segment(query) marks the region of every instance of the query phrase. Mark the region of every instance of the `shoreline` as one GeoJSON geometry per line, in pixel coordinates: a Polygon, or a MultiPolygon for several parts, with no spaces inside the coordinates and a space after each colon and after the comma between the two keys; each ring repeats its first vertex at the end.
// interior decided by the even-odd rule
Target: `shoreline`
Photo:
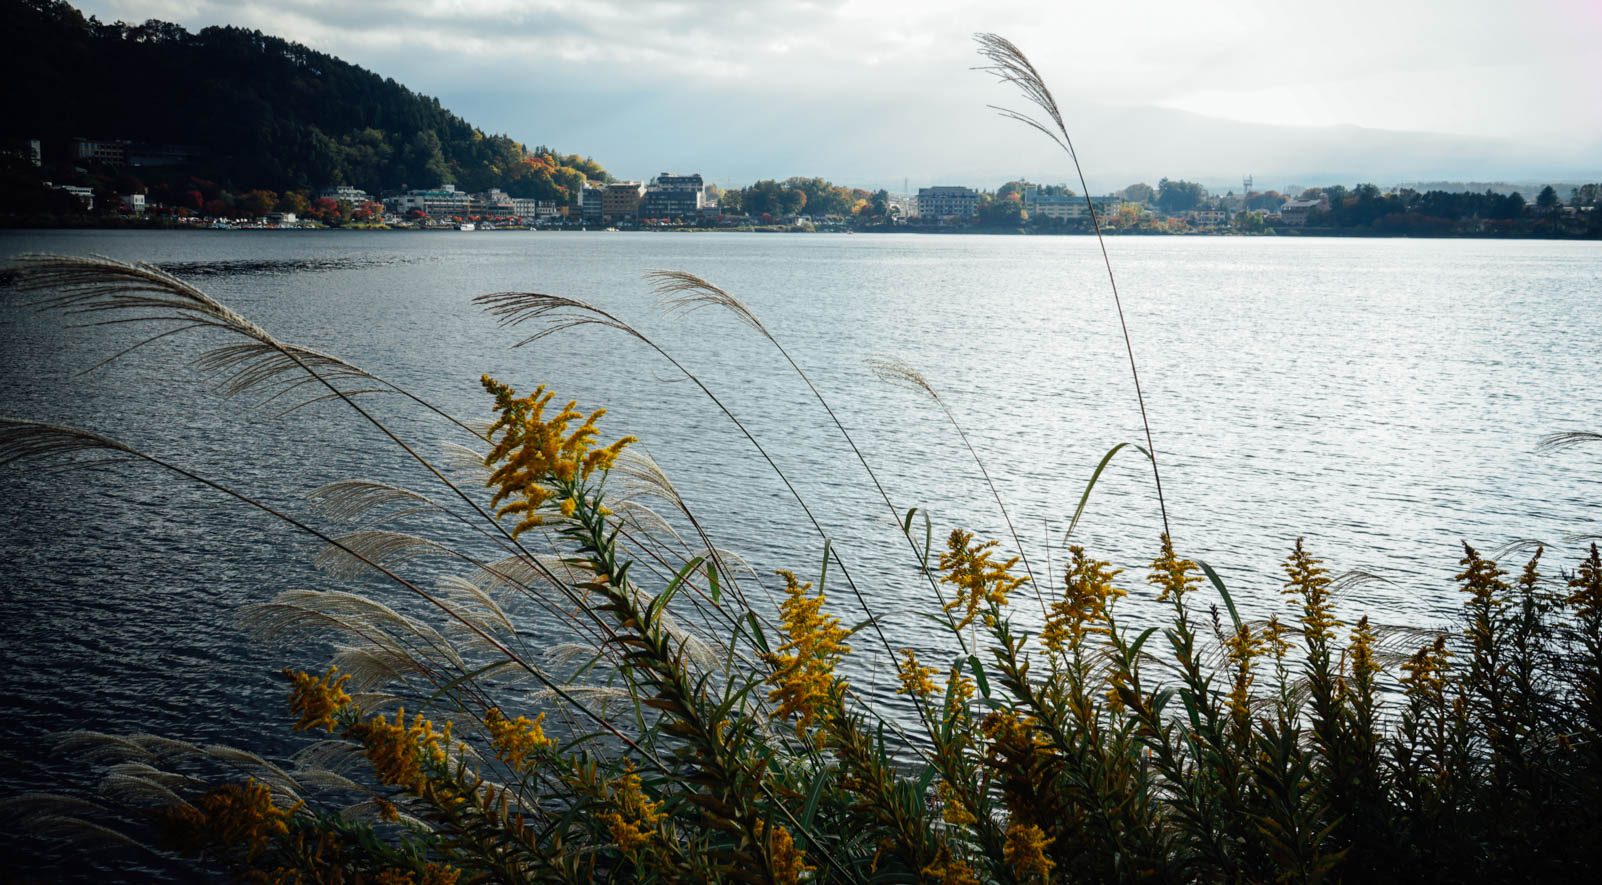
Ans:
{"type": "MultiPolygon", "coordinates": [[[[503,233],[648,233],[705,234],[744,233],[786,234],[881,234],[964,235],[1051,237],[1096,236],[1091,230],[1042,230],[906,226],[819,230],[771,225],[709,226],[660,226],[601,229],[578,227],[501,227],[464,232],[452,227],[430,227],[350,226],[346,227],[308,226],[282,227],[248,226],[214,228],[207,225],[130,220],[107,224],[88,219],[19,219],[14,225],[11,219],[0,218],[0,232],[84,230],[151,230],[216,234],[239,233],[323,232],[492,234],[503,233]]],[[[1285,237],[1388,239],[1461,239],[1602,241],[1602,235],[1528,231],[1444,232],[1440,233],[1371,231],[1358,228],[1310,228],[1298,227],[1257,231],[1214,229],[1176,231],[1101,229],[1104,235],[1114,237],[1285,237]]]]}

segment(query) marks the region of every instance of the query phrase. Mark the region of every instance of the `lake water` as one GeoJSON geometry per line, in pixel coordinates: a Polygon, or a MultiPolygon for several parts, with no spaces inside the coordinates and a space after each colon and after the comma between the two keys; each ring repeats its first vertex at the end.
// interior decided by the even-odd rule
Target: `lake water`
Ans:
{"type": "MultiPolygon", "coordinates": [[[[894,521],[828,418],[770,344],[723,313],[663,318],[641,274],[654,269],[690,270],[743,299],[807,371],[874,467],[896,508],[928,511],[937,546],[953,526],[1004,539],[1002,519],[972,459],[932,402],[874,379],[865,360],[896,356],[921,371],[957,417],[991,472],[1033,562],[1060,571],[1063,533],[1096,462],[1116,443],[1142,440],[1141,421],[1100,253],[1090,237],[280,232],[3,232],[0,257],[41,251],[147,260],[170,268],[286,340],[341,355],[468,419],[489,416],[480,373],[609,409],[603,432],[638,434],[721,544],[746,556],[770,592],[776,567],[815,577],[824,547],[780,482],[733,426],[657,355],[615,330],[584,327],[521,348],[469,299],[493,291],[537,291],[585,299],[626,318],[696,373],[752,430],[813,508],[893,642],[933,650],[927,625],[908,613],[930,602],[894,521]]],[[[1602,430],[1602,244],[1533,241],[1269,238],[1119,238],[1108,241],[1135,346],[1178,549],[1214,564],[1249,617],[1281,610],[1279,564],[1298,535],[1336,571],[1360,570],[1384,579],[1355,585],[1339,600],[1342,614],[1413,626],[1444,625],[1460,604],[1452,580],[1464,540],[1486,551],[1528,537],[1556,543],[1546,562],[1571,566],[1580,548],[1564,536],[1602,533],[1602,448],[1537,452],[1538,439],[1557,430],[1602,430]]],[[[0,551],[7,563],[0,604],[0,662],[9,678],[0,705],[0,751],[10,792],[85,780],[48,750],[47,734],[67,728],[144,730],[284,751],[282,665],[314,666],[321,649],[261,649],[238,633],[231,611],[289,588],[331,586],[308,562],[318,548],[268,519],[146,467],[53,473],[0,469],[0,551]]],[[[0,312],[0,414],[80,425],[118,438],[305,516],[305,492],[335,478],[425,480],[337,404],[282,414],[224,398],[188,364],[207,342],[173,336],[102,369],[83,371],[136,340],[129,327],[64,330],[61,317],[21,310],[12,292],[0,312]]],[[[1162,526],[1145,461],[1125,449],[1098,484],[1074,540],[1126,569],[1126,619],[1156,616],[1142,580],[1162,526]]],[[[392,399],[371,400],[429,452],[452,428],[392,399]]],[[[860,642],[852,681],[888,703],[890,675],[870,642],[860,642]]],[[[831,600],[849,624],[862,616],[831,570],[831,600]]]]}

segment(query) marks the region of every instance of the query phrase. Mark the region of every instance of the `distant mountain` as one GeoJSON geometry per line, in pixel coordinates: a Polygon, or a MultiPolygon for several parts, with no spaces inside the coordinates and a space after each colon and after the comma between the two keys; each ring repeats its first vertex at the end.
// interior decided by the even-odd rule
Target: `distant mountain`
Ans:
{"type": "Polygon", "coordinates": [[[38,138],[48,161],[76,162],[74,138],[131,143],[149,159],[140,176],[183,172],[235,189],[264,188],[280,191],[350,185],[373,193],[451,183],[472,192],[498,186],[514,196],[572,202],[584,178],[606,179],[606,171],[590,159],[525,146],[503,135],[487,135],[431,99],[372,72],[295,43],[237,27],[209,27],[192,34],[179,25],[152,20],[139,25],[99,23],[60,0],[6,0],[0,4],[0,82],[5,82],[6,107],[0,118],[0,136],[9,143],[38,138]]]}

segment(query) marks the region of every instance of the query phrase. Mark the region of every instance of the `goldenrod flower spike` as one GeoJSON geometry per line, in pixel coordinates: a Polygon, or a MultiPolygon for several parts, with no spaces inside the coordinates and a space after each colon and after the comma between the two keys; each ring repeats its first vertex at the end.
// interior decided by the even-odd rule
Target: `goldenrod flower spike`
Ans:
{"type": "Polygon", "coordinates": [[[1353,678],[1371,678],[1382,670],[1375,656],[1376,635],[1370,626],[1369,619],[1365,614],[1357,623],[1350,637],[1347,656],[1353,678]]]}
{"type": "Polygon", "coordinates": [[[1443,701],[1447,675],[1448,663],[1451,653],[1446,647],[1446,638],[1444,634],[1437,636],[1433,644],[1424,646],[1407,661],[1401,665],[1402,675],[1399,680],[1410,697],[1426,698],[1438,702],[1443,701]]]}
{"type": "Polygon", "coordinates": [[[251,779],[244,784],[227,784],[210,789],[193,804],[173,805],[158,812],[156,821],[161,846],[189,854],[205,851],[215,846],[243,847],[251,860],[268,848],[270,842],[288,834],[287,819],[300,807],[280,808],[274,805],[270,788],[251,779]]]}
{"type": "Polygon", "coordinates": [[[904,659],[897,667],[901,688],[897,689],[897,694],[904,694],[923,699],[929,698],[934,692],[936,687],[931,678],[937,671],[933,668],[922,666],[918,661],[912,648],[900,649],[904,659]]]}
{"type": "Polygon", "coordinates": [[[1267,647],[1263,638],[1253,634],[1250,625],[1242,624],[1236,631],[1224,638],[1226,656],[1234,671],[1229,700],[1231,712],[1236,716],[1244,718],[1249,715],[1250,690],[1255,678],[1253,674],[1253,661],[1265,653],[1267,647]]]}
{"type": "Polygon", "coordinates": [[[1191,573],[1199,570],[1193,561],[1177,558],[1170,537],[1165,532],[1161,537],[1161,552],[1151,567],[1152,572],[1148,577],[1148,582],[1160,589],[1158,601],[1173,601],[1176,605],[1183,606],[1183,596],[1200,583],[1201,577],[1191,573]]]}
{"type": "Polygon", "coordinates": [[[592,447],[598,434],[596,423],[606,410],[598,409],[585,418],[572,400],[550,419],[545,417],[546,407],[555,395],[541,386],[527,397],[517,398],[512,388],[485,375],[480,380],[486,390],[495,396],[499,417],[487,434],[494,445],[484,462],[495,469],[486,484],[496,489],[490,504],[498,507],[497,517],[522,516],[513,530],[513,537],[544,523],[547,514],[541,511],[549,501],[556,500],[562,517],[573,517],[583,491],[578,485],[588,480],[594,471],[611,469],[622,449],[637,439],[628,435],[603,448],[592,447]],[[569,433],[569,423],[584,417],[584,422],[569,433]]]}
{"type": "Polygon", "coordinates": [[[1332,582],[1328,577],[1328,570],[1321,567],[1321,562],[1304,551],[1303,539],[1298,538],[1292,553],[1284,567],[1289,579],[1284,585],[1283,594],[1301,597],[1303,612],[1301,620],[1306,636],[1315,641],[1326,641],[1334,637],[1334,630],[1343,624],[1334,615],[1330,587],[1332,582]]]}
{"type": "Polygon", "coordinates": [[[611,799],[617,810],[598,815],[598,819],[606,823],[615,842],[626,853],[635,854],[650,841],[665,814],[661,810],[663,802],[651,802],[642,791],[641,779],[634,771],[632,763],[626,763],[625,773],[609,784],[611,799]]]}
{"type": "Polygon", "coordinates": [[[1590,546],[1589,556],[1582,560],[1574,576],[1566,585],[1573,590],[1564,600],[1567,605],[1574,606],[1579,616],[1583,619],[1595,617],[1598,612],[1602,612],[1602,557],[1597,544],[1593,542],[1590,546]]]}
{"type": "Polygon", "coordinates": [[[1072,558],[1066,570],[1063,598],[1049,607],[1046,622],[1040,638],[1049,650],[1060,653],[1081,643],[1086,635],[1095,633],[1106,634],[1111,605],[1126,595],[1126,591],[1113,587],[1112,580],[1123,571],[1109,568],[1109,562],[1089,558],[1082,547],[1076,545],[1069,548],[1072,558]]]}
{"type": "Polygon", "coordinates": [[[484,721],[497,757],[515,769],[520,769],[533,758],[555,746],[556,742],[547,736],[543,730],[544,712],[539,713],[533,721],[521,715],[515,720],[506,719],[499,708],[491,708],[487,713],[484,721]]]}
{"type": "Polygon", "coordinates": [[[1057,864],[1046,856],[1045,851],[1054,840],[1046,838],[1043,830],[1038,825],[1014,823],[1008,830],[1003,851],[1004,861],[1018,881],[1028,883],[1036,882],[1045,883],[1051,881],[1051,871],[1057,864]]]}
{"type": "Polygon", "coordinates": [[[335,730],[337,714],[351,703],[351,698],[343,689],[343,685],[350,677],[346,675],[336,677],[338,667],[331,667],[323,677],[314,677],[305,672],[292,672],[286,668],[284,672],[294,684],[290,700],[290,710],[301,717],[294,727],[297,730],[308,730],[321,726],[331,732],[335,730]]]}
{"type": "Polygon", "coordinates": [[[982,606],[988,604],[999,606],[1008,604],[1008,594],[1029,579],[1020,577],[1015,578],[1009,572],[1019,561],[1016,556],[1000,564],[991,561],[992,549],[997,546],[996,540],[975,545],[972,533],[954,529],[948,538],[947,552],[941,554],[938,567],[944,574],[940,582],[956,585],[956,597],[942,608],[948,613],[961,609],[962,616],[955,626],[959,630],[973,622],[982,606]]]}
{"type": "Polygon", "coordinates": [[[443,732],[436,731],[431,722],[418,713],[410,726],[406,725],[403,707],[396,713],[394,723],[389,722],[381,715],[355,727],[349,733],[361,741],[376,774],[383,783],[416,789],[424,778],[422,766],[426,762],[442,766],[446,760],[452,726],[448,722],[443,732]]]}
{"type": "Polygon", "coordinates": [[[821,611],[827,597],[820,591],[816,596],[809,595],[811,583],[802,584],[792,572],[782,570],[777,573],[785,579],[787,599],[781,604],[781,626],[787,641],[774,653],[762,657],[774,670],[765,680],[773,687],[768,699],[779,702],[779,708],[772,713],[773,718],[797,717],[797,735],[805,735],[828,702],[837,683],[844,685],[834,676],[834,666],[851,649],[844,641],[848,634],[837,618],[821,611]]]}

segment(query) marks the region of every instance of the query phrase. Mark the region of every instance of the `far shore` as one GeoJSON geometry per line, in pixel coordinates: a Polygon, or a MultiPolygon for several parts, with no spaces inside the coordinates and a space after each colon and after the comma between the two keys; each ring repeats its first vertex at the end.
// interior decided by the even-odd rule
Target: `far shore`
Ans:
{"type": "MultiPolygon", "coordinates": [[[[358,231],[378,233],[411,232],[463,234],[610,232],[688,233],[863,234],[916,234],[939,235],[970,234],[1005,236],[1095,236],[1094,229],[1015,229],[971,226],[883,225],[850,228],[835,226],[737,225],[708,226],[636,225],[613,227],[499,225],[464,231],[455,226],[367,225],[328,226],[314,225],[277,226],[240,223],[218,228],[210,223],[176,222],[163,219],[71,217],[61,218],[0,218],[0,231],[85,230],[156,230],[219,234],[247,232],[303,232],[358,231]]],[[[1215,227],[1179,231],[1161,230],[1124,230],[1108,227],[1100,231],[1107,236],[1176,237],[1287,237],[1548,240],[1602,240],[1602,235],[1490,230],[1478,232],[1380,231],[1359,228],[1283,227],[1252,231],[1215,227]]]]}

